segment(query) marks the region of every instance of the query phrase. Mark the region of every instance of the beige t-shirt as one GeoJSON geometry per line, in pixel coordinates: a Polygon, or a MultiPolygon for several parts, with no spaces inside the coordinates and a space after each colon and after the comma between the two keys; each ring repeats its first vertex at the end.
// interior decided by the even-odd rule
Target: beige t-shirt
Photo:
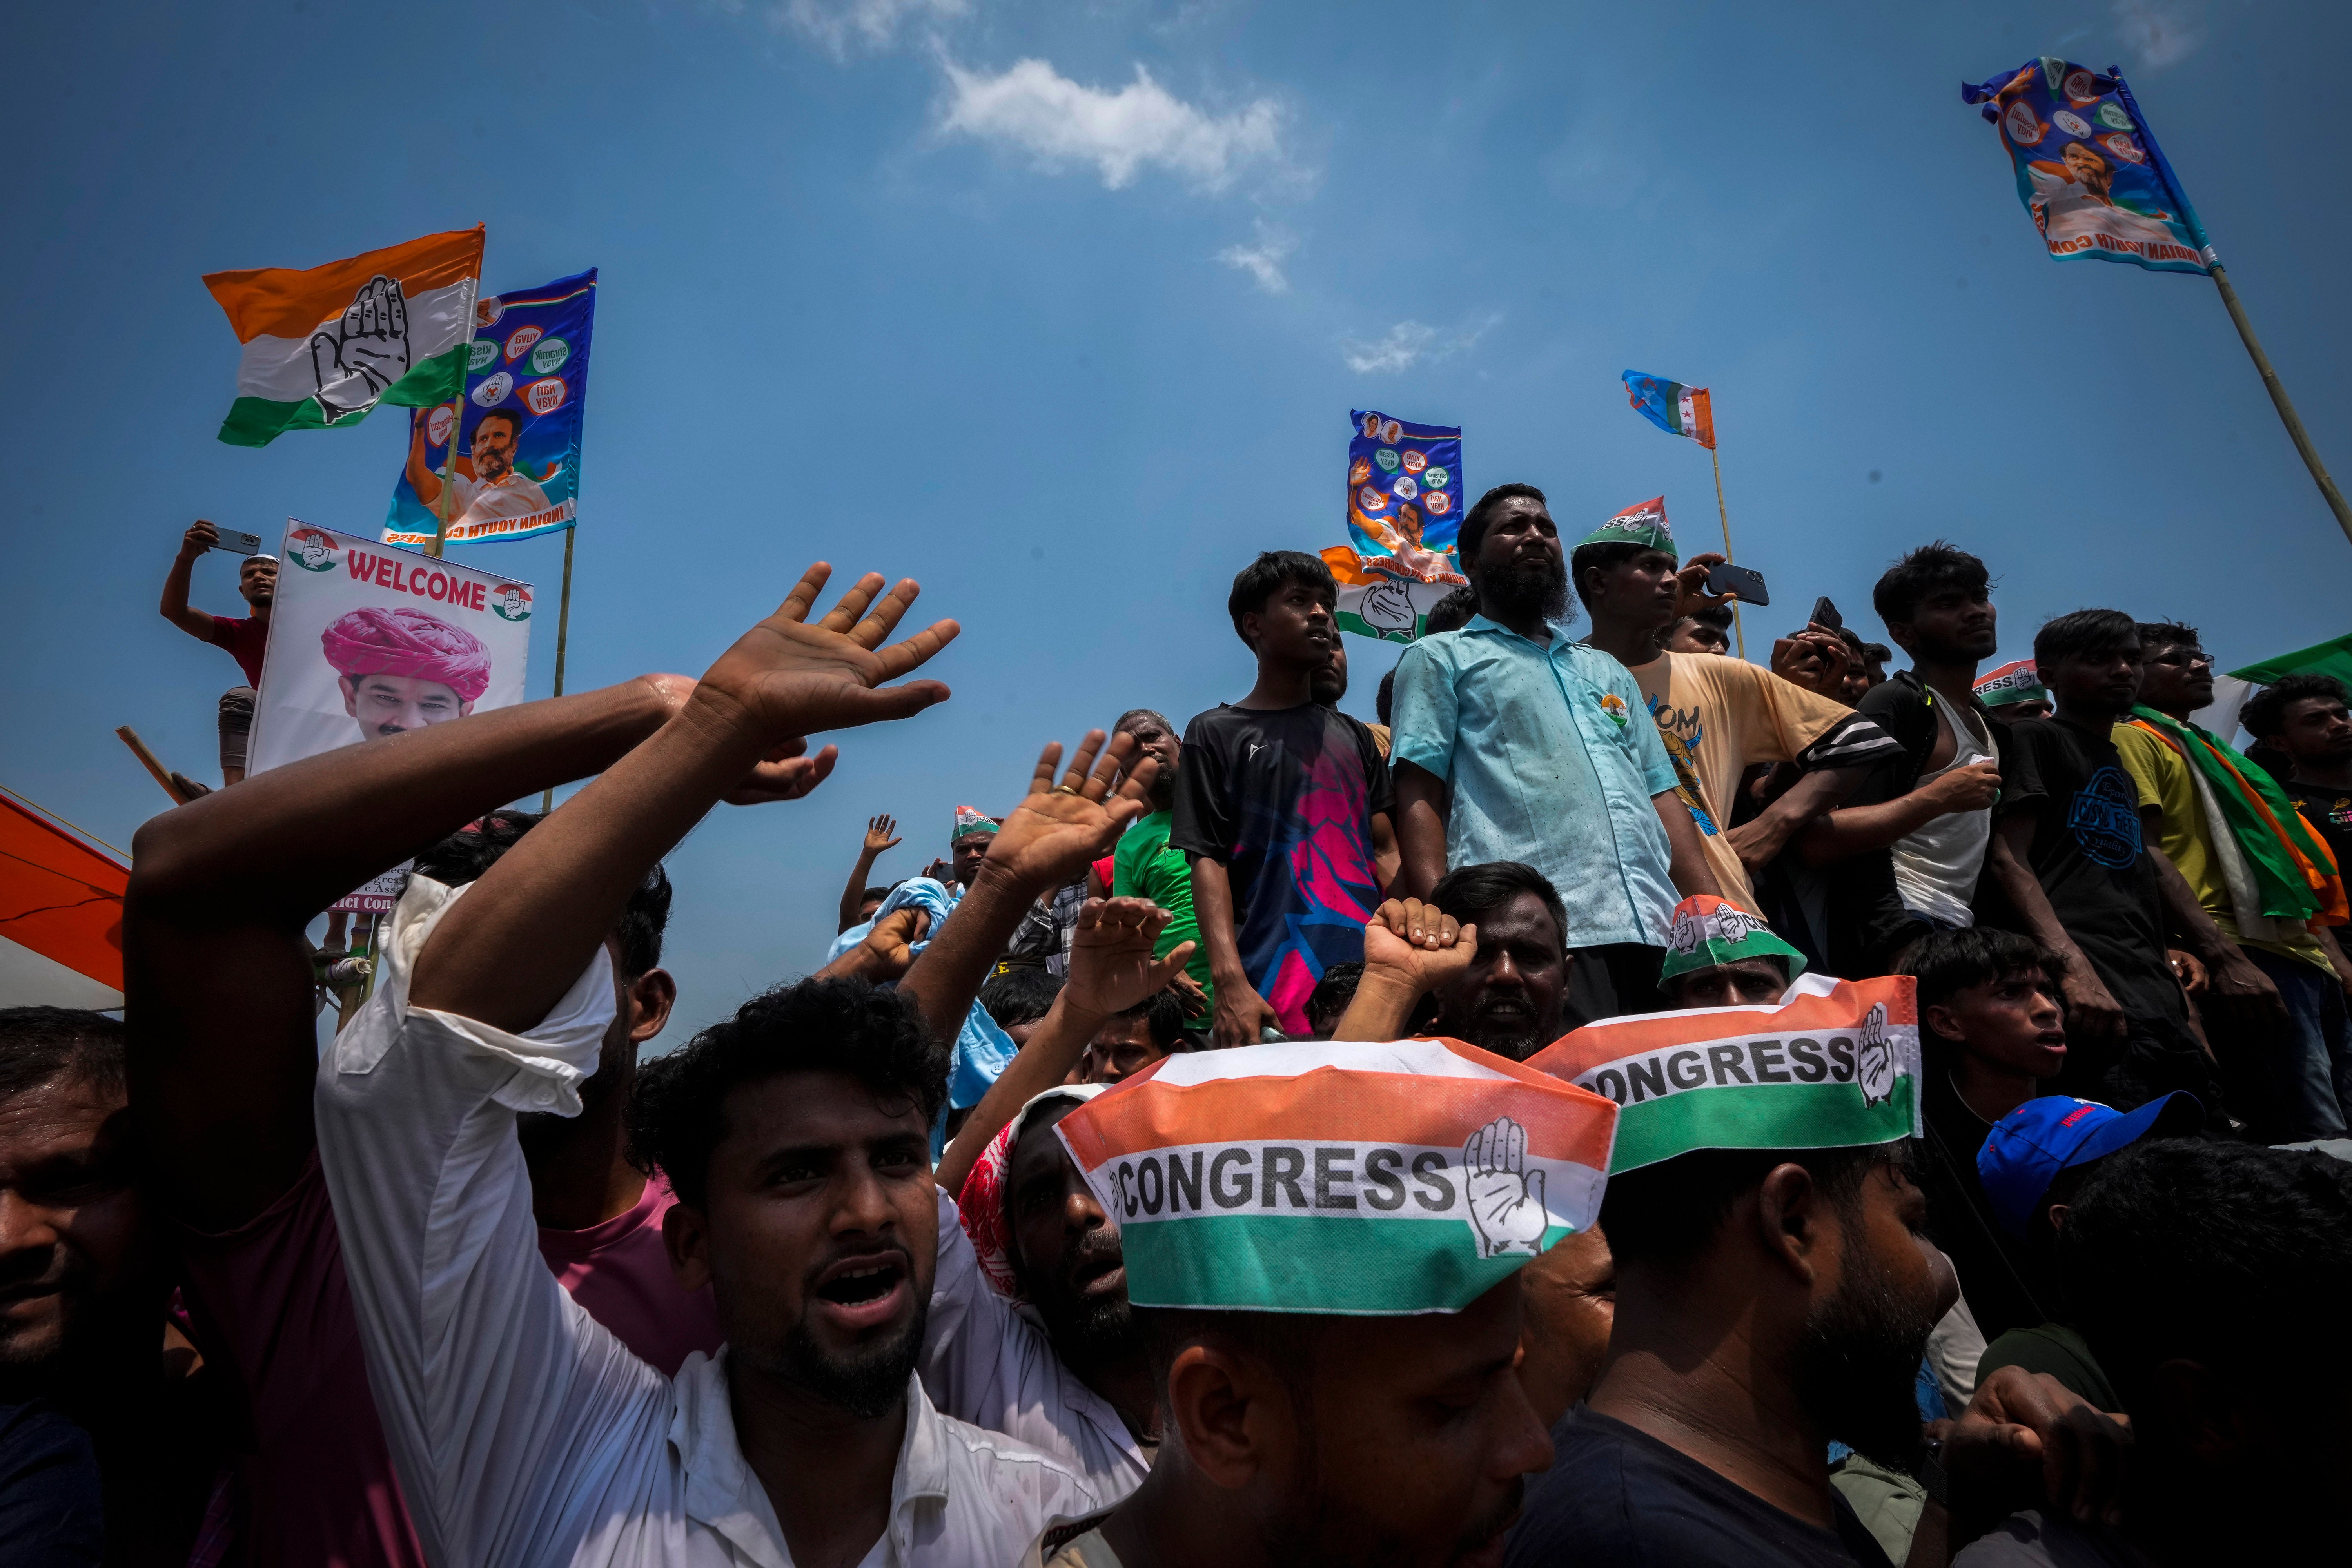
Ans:
{"type": "Polygon", "coordinates": [[[1730,812],[1742,774],[1752,764],[1790,761],[1853,713],[1851,709],[1798,687],[1759,666],[1728,656],[1665,653],[1633,672],[1680,779],[1722,896],[1752,914],[1762,915],[1744,865],[1727,841],[1730,812]]]}

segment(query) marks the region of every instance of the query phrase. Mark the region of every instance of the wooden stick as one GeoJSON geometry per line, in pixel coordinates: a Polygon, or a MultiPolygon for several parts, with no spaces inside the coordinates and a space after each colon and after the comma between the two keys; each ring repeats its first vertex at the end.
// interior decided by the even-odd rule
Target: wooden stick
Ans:
{"type": "MultiPolygon", "coordinates": [[[[1718,500],[1718,506],[1727,563],[1734,559],[1728,531],[1727,516],[1720,478],[1719,459],[1714,447],[1709,446],[1710,457],[1718,500]]],[[[1738,657],[1745,660],[1744,625],[1740,616],[1740,605],[1734,599],[1735,634],[1738,657]]]]}
{"type": "Polygon", "coordinates": [[[2326,501],[2348,541],[2352,541],[2352,511],[2315,449],[2279,376],[2272,365],[2222,266],[2215,260],[2209,268],[2232,321],[2292,440],[2316,483],[2326,501]]]}
{"type": "Polygon", "coordinates": [[[184,805],[195,796],[184,794],[172,781],[170,773],[131,727],[122,725],[114,731],[131,750],[175,805],[184,805]]]}

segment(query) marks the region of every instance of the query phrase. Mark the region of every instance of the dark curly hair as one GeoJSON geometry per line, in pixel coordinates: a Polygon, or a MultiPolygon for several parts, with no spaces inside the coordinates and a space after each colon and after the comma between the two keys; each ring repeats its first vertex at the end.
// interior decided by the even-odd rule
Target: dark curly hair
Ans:
{"type": "Polygon", "coordinates": [[[2242,709],[2240,721],[2248,732],[2260,740],[2274,740],[2285,728],[2285,710],[2296,700],[2315,700],[2340,703],[2347,700],[2345,686],[2334,678],[2315,673],[2294,673],[2284,676],[2260,690],[2242,709]]]}
{"type": "Polygon", "coordinates": [[[725,1106],[731,1089],[782,1074],[828,1071],[848,1074],[880,1097],[902,1099],[932,1122],[946,1100],[950,1047],[931,1037],[913,999],[856,980],[805,980],[772,989],[744,1003],[731,1017],[705,1028],[684,1047],[640,1066],[629,1110],[632,1161],[661,1171],[682,1203],[704,1206],[708,1160],[727,1133],[725,1106]]]}
{"type": "MultiPolygon", "coordinates": [[[[414,870],[452,888],[477,880],[526,833],[544,820],[541,815],[517,808],[488,813],[468,826],[444,838],[415,858],[414,870]]],[[[673,898],[673,889],[662,867],[657,863],[626,901],[612,932],[619,950],[619,966],[624,981],[633,981],[658,965],[673,898]]]]}

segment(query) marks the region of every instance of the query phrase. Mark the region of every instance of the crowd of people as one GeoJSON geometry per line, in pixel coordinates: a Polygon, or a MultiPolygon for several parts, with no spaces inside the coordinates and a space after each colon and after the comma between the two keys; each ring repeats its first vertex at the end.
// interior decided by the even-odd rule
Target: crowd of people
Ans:
{"type": "MultiPolygon", "coordinates": [[[[657,1056],[678,992],[661,958],[675,891],[662,858],[712,807],[791,802],[833,771],[829,731],[908,719],[947,696],[921,669],[960,630],[942,620],[896,641],[919,589],[865,575],[822,614],[823,564],[709,668],[438,721],[243,778],[249,689],[223,701],[224,785],[142,827],[122,926],[125,1008],[0,1010],[0,1563],[1150,1567],[1157,1563],[2114,1565],[2326,1560],[2347,1549],[2348,1364],[2326,1322],[2352,1285],[2352,978],[2341,856],[2352,842],[2352,709],[2331,679],[2288,677],[2245,705],[2251,755],[2201,723],[2214,673],[2193,626],[2101,608],[2059,616],[2000,671],[1988,566],[1940,540],[1905,553],[1875,585],[1886,647],[1824,617],[1774,641],[1769,668],[1729,657],[1732,609],[1654,518],[1563,541],[1540,489],[1503,484],[1463,518],[1457,589],[1380,685],[1377,725],[1350,717],[1333,577],[1315,555],[1267,551],[1236,574],[1227,608],[1256,669],[1245,695],[1179,723],[1145,707],[969,793],[921,875],[878,880],[900,825],[871,817],[820,963],[657,1056]],[[321,1041],[318,918],[349,890],[409,864],[366,997],[321,1041]],[[589,778],[544,820],[509,803],[589,778]]],[[[258,671],[275,563],[246,563],[242,621],[188,608],[198,523],[164,591],[164,615],[258,671]]]]}

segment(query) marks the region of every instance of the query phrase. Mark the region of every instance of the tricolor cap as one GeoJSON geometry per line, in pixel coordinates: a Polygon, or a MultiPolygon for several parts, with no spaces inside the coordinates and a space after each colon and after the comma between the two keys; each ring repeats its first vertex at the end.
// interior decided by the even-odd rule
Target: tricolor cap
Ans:
{"type": "Polygon", "coordinates": [[[1787,979],[1793,981],[1806,971],[1806,962],[1801,952],[1771,932],[1766,921],[1716,895],[1699,894],[1683,900],[1675,910],[1660,978],[1664,981],[1692,971],[1720,966],[1740,959],[1776,958],[1783,962],[1787,979]]]}
{"type": "Polygon", "coordinates": [[[1987,707],[1996,707],[2031,700],[2046,700],[2050,698],[2046,688],[2040,680],[2035,662],[2030,658],[2001,666],[1973,683],[1972,691],[1987,707]]]}
{"type": "Polygon", "coordinates": [[[976,809],[966,805],[959,805],[955,809],[954,823],[950,837],[951,844],[975,835],[993,835],[1000,827],[999,822],[976,809]]]}
{"type": "Polygon", "coordinates": [[[1601,1094],[1621,1107],[1612,1176],[1704,1149],[1785,1150],[1863,1146],[1916,1136],[1921,1129],[1916,981],[1905,975],[1854,982],[1817,974],[1797,979],[1778,1006],[1713,1008],[1610,1019],[1580,1028],[1538,1053],[1525,1064],[1601,1094]]]}
{"type": "Polygon", "coordinates": [[[2014,1235],[2027,1236],[2033,1213],[2061,1172],[2106,1156],[2146,1136],[2190,1137],[2204,1125],[2201,1103],[2185,1091],[2175,1091],[2125,1113],[2097,1102],[2060,1096],[2033,1098],[1995,1123],[1976,1158],[1979,1181],[1999,1221],[2014,1235]]]}
{"type": "Polygon", "coordinates": [[[1577,548],[1593,544],[1636,543],[1665,552],[1678,560],[1678,549],[1672,537],[1662,496],[1622,510],[1579,542],[1577,548]]]}
{"type": "Polygon", "coordinates": [[[1129,1298],[1137,1306],[1348,1315],[1395,1315],[1459,1311],[1566,1235],[1589,1229],[1599,1214],[1618,1110],[1605,1100],[1502,1058],[1449,1039],[1391,1042],[1294,1042],[1172,1056],[1063,1118],[1055,1129],[1104,1208],[1120,1226],[1129,1298]]]}

